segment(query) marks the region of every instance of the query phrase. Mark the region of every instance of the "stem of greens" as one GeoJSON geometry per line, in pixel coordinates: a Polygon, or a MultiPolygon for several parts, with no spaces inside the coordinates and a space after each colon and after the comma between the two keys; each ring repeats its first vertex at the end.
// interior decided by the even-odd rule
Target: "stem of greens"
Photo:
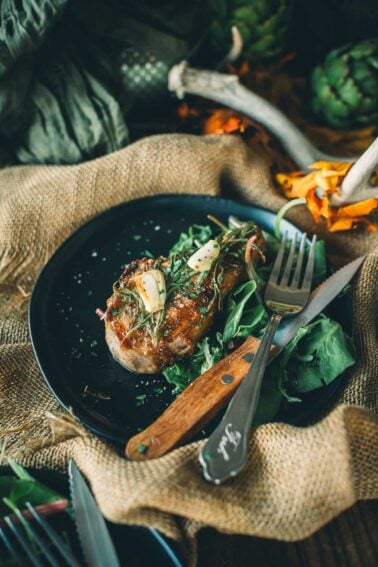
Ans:
{"type": "Polygon", "coordinates": [[[281,221],[284,217],[288,210],[296,206],[306,204],[306,199],[302,198],[298,198],[289,201],[277,212],[274,223],[274,236],[278,239],[276,240],[281,240],[280,225],[281,221]]]}
{"type": "Polygon", "coordinates": [[[29,526],[28,523],[23,516],[22,512],[20,510],[9,498],[5,497],[4,496],[3,501],[10,509],[15,515],[16,516],[28,535],[31,540],[33,539],[31,531],[29,526]]]}
{"type": "Polygon", "coordinates": [[[216,217],[212,215],[207,215],[207,218],[222,229],[222,230],[226,232],[230,229],[216,217]]]}

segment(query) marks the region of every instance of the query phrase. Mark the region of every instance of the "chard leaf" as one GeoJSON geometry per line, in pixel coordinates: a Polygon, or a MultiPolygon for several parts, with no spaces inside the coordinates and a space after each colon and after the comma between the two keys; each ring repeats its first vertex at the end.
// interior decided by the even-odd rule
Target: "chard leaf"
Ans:
{"type": "MultiPolygon", "coordinates": [[[[287,368],[288,363],[290,359],[296,352],[298,344],[303,337],[308,334],[310,325],[299,329],[296,335],[284,349],[280,356],[278,360],[277,370],[278,376],[278,386],[280,391],[285,398],[290,402],[297,402],[301,401],[300,398],[291,396],[288,391],[287,385],[290,381],[288,377],[287,368]]],[[[292,382],[294,379],[292,377],[292,382]]]]}
{"type": "Polygon", "coordinates": [[[236,336],[246,303],[255,292],[256,288],[256,281],[248,281],[237,288],[232,295],[232,308],[228,316],[224,327],[223,336],[223,341],[227,343],[236,336]]]}
{"type": "Polygon", "coordinates": [[[343,331],[341,325],[321,314],[315,321],[299,331],[297,335],[286,348],[280,361],[281,383],[286,383],[283,389],[295,394],[303,394],[329,384],[356,361],[350,341],[343,331]]]}
{"type": "Polygon", "coordinates": [[[240,321],[240,323],[235,336],[240,337],[246,337],[252,335],[255,327],[264,319],[264,325],[265,327],[266,312],[263,306],[260,304],[244,313],[240,321]]]}
{"type": "Polygon", "coordinates": [[[172,394],[179,394],[190,384],[192,380],[198,376],[198,374],[193,374],[193,370],[190,366],[183,363],[176,363],[168,367],[163,370],[163,374],[167,381],[171,384],[175,386],[172,394]]]}

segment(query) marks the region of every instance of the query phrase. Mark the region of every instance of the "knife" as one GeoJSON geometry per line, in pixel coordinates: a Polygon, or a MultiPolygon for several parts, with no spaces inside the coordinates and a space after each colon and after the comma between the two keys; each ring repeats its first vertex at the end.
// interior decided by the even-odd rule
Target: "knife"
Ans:
{"type": "MultiPolygon", "coordinates": [[[[147,428],[130,439],[126,446],[125,452],[127,457],[133,460],[145,460],[159,457],[191,438],[205,426],[231,398],[248,370],[253,357],[259,345],[259,339],[249,336],[241,346],[196,379],[174,400],[161,416],[147,428]]],[[[297,333],[300,328],[313,320],[342,290],[351,280],[365,259],[365,256],[361,256],[334,273],[313,291],[306,307],[299,315],[282,322],[276,333],[269,363],[276,357],[297,333]]]]}
{"type": "Polygon", "coordinates": [[[274,353],[270,358],[269,362],[271,362],[295,336],[300,328],[311,322],[343,289],[350,281],[365,260],[366,256],[361,256],[346,265],[337,271],[325,280],[311,293],[309,301],[300,314],[293,318],[284,319],[277,330],[273,342],[276,347],[274,353]]]}
{"type": "Polygon", "coordinates": [[[70,460],[68,469],[71,498],[78,534],[87,564],[91,567],[121,567],[116,552],[104,519],[92,494],[74,461],[70,460]]]}

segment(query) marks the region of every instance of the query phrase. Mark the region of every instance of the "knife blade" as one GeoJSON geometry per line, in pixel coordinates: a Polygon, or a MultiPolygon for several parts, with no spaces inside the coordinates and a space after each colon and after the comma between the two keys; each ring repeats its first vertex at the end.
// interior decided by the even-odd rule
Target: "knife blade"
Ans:
{"type": "MultiPolygon", "coordinates": [[[[246,374],[259,345],[259,340],[254,337],[248,337],[242,345],[193,381],[168,407],[153,423],[144,430],[130,438],[125,449],[126,456],[130,459],[140,461],[159,457],[191,438],[207,424],[229,401],[246,374]]],[[[275,345],[271,352],[270,362],[285,347],[296,334],[299,328],[313,320],[340,292],[350,281],[364,261],[364,256],[353,261],[333,274],[312,292],[308,304],[301,314],[287,320],[285,324],[281,325],[275,336],[275,345]]]]}
{"type": "Polygon", "coordinates": [[[77,529],[79,537],[86,561],[90,567],[121,567],[116,552],[104,519],[92,494],[74,461],[70,459],[68,468],[71,497],[77,529]]]}
{"type": "Polygon", "coordinates": [[[321,313],[324,309],[342,290],[350,281],[365,260],[365,256],[361,256],[337,271],[325,280],[316,288],[313,291],[306,306],[299,315],[292,318],[287,318],[282,321],[276,332],[273,343],[277,347],[271,356],[269,362],[271,362],[295,336],[300,328],[311,322],[317,315],[321,313]]]}

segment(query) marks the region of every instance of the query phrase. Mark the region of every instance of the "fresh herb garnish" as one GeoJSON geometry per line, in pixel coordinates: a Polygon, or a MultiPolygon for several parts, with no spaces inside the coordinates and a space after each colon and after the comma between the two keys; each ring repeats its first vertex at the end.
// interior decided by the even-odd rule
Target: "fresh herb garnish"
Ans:
{"type": "Polygon", "coordinates": [[[220,332],[211,337],[207,336],[199,342],[193,355],[185,361],[177,363],[168,367],[163,370],[163,374],[169,383],[175,386],[173,393],[178,394],[184,389],[197,377],[222,359],[227,354],[225,346],[220,332]]]}
{"type": "MultiPolygon", "coordinates": [[[[167,300],[165,308],[154,313],[147,312],[139,295],[134,291],[123,286],[117,281],[113,287],[114,293],[120,296],[121,302],[127,305],[127,315],[134,319],[128,329],[125,339],[143,327],[149,334],[154,345],[158,344],[165,319],[166,311],[170,301],[178,293],[193,300],[200,296],[206,283],[208,289],[213,294],[207,304],[207,308],[202,309],[201,314],[202,318],[216,301],[221,308],[221,294],[220,290],[224,275],[224,256],[234,256],[242,260],[246,243],[256,229],[256,224],[249,222],[239,228],[224,230],[214,238],[220,249],[219,255],[209,270],[202,272],[196,272],[188,264],[188,260],[195,251],[209,240],[212,235],[211,227],[196,225],[189,227],[188,233],[182,233],[178,241],[170,251],[168,258],[157,258],[155,268],[162,271],[165,279],[167,300]]],[[[117,307],[110,312],[114,315],[118,315],[121,310],[117,307]]]]}
{"type": "Polygon", "coordinates": [[[210,239],[212,235],[212,231],[209,226],[195,225],[189,226],[188,233],[181,233],[179,239],[169,252],[169,255],[186,252],[195,248],[199,248],[200,246],[204,244],[210,239]]]}
{"type": "Polygon", "coordinates": [[[256,225],[251,221],[238,228],[224,230],[213,239],[218,243],[213,246],[221,248],[219,254],[209,271],[195,272],[188,265],[188,260],[198,247],[207,242],[213,236],[210,227],[195,225],[189,228],[188,233],[182,233],[177,244],[171,248],[167,267],[164,269],[167,283],[167,298],[174,292],[179,290],[193,299],[202,293],[205,281],[209,283],[214,295],[207,304],[207,311],[211,306],[213,302],[218,301],[218,307],[221,308],[221,297],[220,288],[224,275],[224,260],[226,256],[233,256],[239,259],[243,259],[245,246],[250,237],[256,230],[256,225]]]}

